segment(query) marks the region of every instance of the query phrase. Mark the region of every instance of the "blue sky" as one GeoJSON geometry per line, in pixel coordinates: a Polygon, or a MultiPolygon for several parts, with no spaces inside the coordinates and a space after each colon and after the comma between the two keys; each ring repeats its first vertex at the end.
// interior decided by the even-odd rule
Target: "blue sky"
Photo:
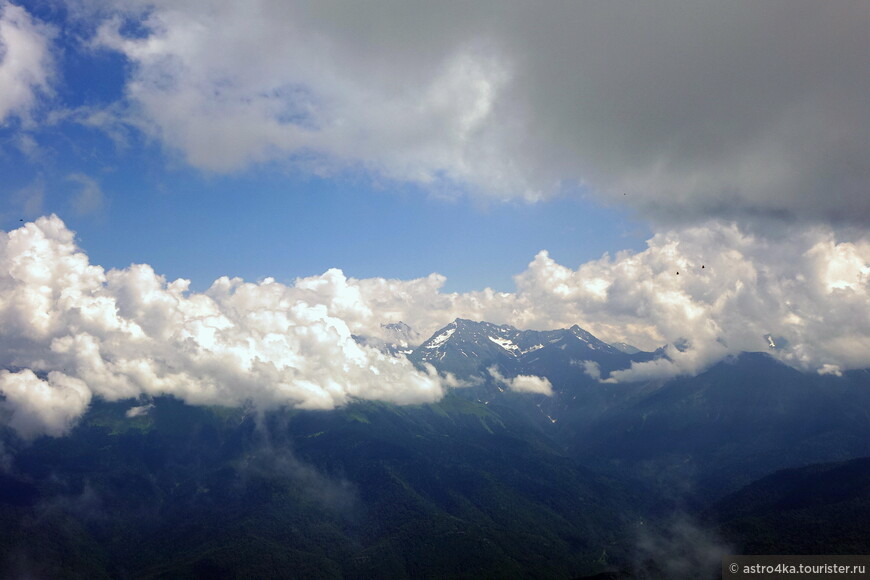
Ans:
{"type": "Polygon", "coordinates": [[[564,263],[576,265],[618,248],[642,249],[649,231],[625,211],[604,208],[594,202],[567,196],[541,205],[516,200],[505,203],[484,202],[461,195],[449,200],[413,186],[372,184],[365,176],[324,178],[267,167],[221,177],[186,168],[167,168],[164,152],[153,147],[117,154],[101,136],[81,132],[74,148],[59,139],[52,160],[35,170],[19,159],[5,159],[6,175],[19,175],[17,191],[38,188],[46,193],[41,208],[25,216],[16,198],[8,198],[4,214],[7,228],[16,227],[19,219],[53,212],[62,217],[95,262],[106,267],[124,267],[134,262],[146,262],[169,278],[188,277],[201,290],[224,274],[254,280],[269,276],[287,282],[337,267],[354,277],[415,278],[438,272],[447,276],[449,291],[464,291],[489,287],[505,291],[513,288],[512,276],[523,270],[538,251],[545,248],[564,263]],[[84,186],[69,176],[84,172],[98,184],[103,198],[99,208],[82,214],[71,203],[84,186]],[[80,148],[101,148],[98,163],[77,157],[80,148]]]}
{"type": "Polygon", "coordinates": [[[54,0],[3,4],[14,42],[32,59],[10,73],[10,104],[2,113],[0,169],[5,178],[2,214],[6,229],[43,214],[56,213],[74,230],[95,263],[114,268],[145,261],[169,278],[188,277],[199,290],[221,275],[288,281],[337,267],[354,277],[416,278],[435,271],[447,276],[446,290],[513,289],[513,281],[540,249],[570,268],[620,250],[642,251],[652,232],[717,220],[732,221],[754,232],[789,229],[794,224],[822,224],[862,230],[868,215],[866,162],[866,136],[854,120],[868,117],[860,51],[864,9],[807,9],[804,14],[762,13],[745,4],[725,7],[705,3],[687,11],[678,2],[644,10],[623,2],[609,6],[552,6],[542,11],[520,1],[496,16],[486,6],[397,7],[385,0],[359,12],[352,4],[257,1],[246,8],[223,2],[54,0]],[[795,39],[792,30],[812,24],[816,37],[795,39]]]}
{"type": "Polygon", "coordinates": [[[93,34],[93,22],[72,19],[63,4],[21,3],[36,20],[51,25],[52,85],[30,112],[51,121],[31,129],[19,119],[9,119],[0,133],[6,144],[0,162],[6,185],[2,213],[4,230],[42,214],[57,213],[73,231],[93,262],[110,269],[144,261],[169,278],[191,278],[194,289],[203,290],[222,274],[256,280],[269,276],[287,282],[336,267],[353,277],[417,278],[437,271],[447,277],[446,291],[465,291],[489,287],[503,291],[513,290],[513,276],[522,271],[538,251],[546,248],[559,262],[575,266],[609,251],[643,249],[650,230],[629,207],[608,207],[579,185],[565,188],[544,204],[520,199],[491,199],[460,182],[446,182],[433,187],[350,166],[321,177],[277,159],[220,172],[189,165],[183,155],[120,120],[117,133],[71,120],[74,110],[113,110],[124,104],[125,84],[130,78],[132,64],[116,51],[90,46],[86,35],[93,34]],[[33,140],[34,151],[16,150],[15,141],[23,134],[33,140]],[[88,205],[79,200],[88,182],[97,196],[88,205]]]}

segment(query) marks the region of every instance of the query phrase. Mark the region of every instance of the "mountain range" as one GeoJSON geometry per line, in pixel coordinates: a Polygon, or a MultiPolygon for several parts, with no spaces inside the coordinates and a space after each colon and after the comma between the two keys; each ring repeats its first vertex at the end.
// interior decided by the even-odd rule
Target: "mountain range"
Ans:
{"type": "Polygon", "coordinates": [[[723,360],[695,376],[630,383],[602,382],[611,372],[668,355],[664,348],[648,353],[627,345],[607,344],[579,327],[536,332],[458,318],[424,341],[402,322],[384,327],[381,340],[357,337],[358,341],[455,377],[457,385],[435,404],[406,406],[360,401],[333,411],[278,410],[264,413],[252,408],[194,407],[168,397],[114,402],[97,400],[68,436],[23,442],[7,427],[0,428],[0,570],[2,577],[137,578],[211,578],[268,577],[379,578],[510,577],[575,578],[586,576],[665,578],[679,574],[716,577],[720,553],[785,553],[816,548],[840,552],[867,545],[860,524],[843,527],[840,516],[850,509],[864,509],[870,478],[861,457],[870,456],[870,371],[849,371],[840,376],[804,374],[763,353],[746,353],[723,360]]]}
{"type": "Polygon", "coordinates": [[[605,343],[576,325],[568,329],[546,331],[520,330],[508,325],[498,326],[490,323],[456,319],[411,352],[408,357],[417,364],[430,363],[440,371],[451,372],[462,378],[484,375],[487,368],[495,364],[511,374],[549,373],[574,367],[577,372],[569,373],[573,376],[584,373],[583,362],[594,362],[603,371],[627,368],[633,361],[642,362],[664,354],[660,351],[653,353],[647,353],[625,344],[616,346],[605,343]]]}
{"type": "Polygon", "coordinates": [[[849,371],[840,376],[803,373],[776,360],[768,353],[746,353],[726,358],[697,375],[678,377],[669,380],[614,384],[601,382],[611,371],[629,368],[632,363],[667,357],[664,348],[647,353],[626,345],[609,345],[579,327],[550,331],[520,331],[512,327],[458,319],[441,329],[407,356],[418,364],[427,363],[463,378],[477,378],[481,383],[462,394],[490,404],[511,406],[517,413],[530,405],[500,385],[488,370],[496,366],[500,376],[531,375],[547,379],[553,387],[551,396],[533,395],[533,406],[543,411],[528,416],[574,456],[602,467],[613,467],[637,474],[641,469],[655,472],[658,481],[673,477],[696,492],[715,497],[775,469],[814,462],[870,455],[870,371],[849,371]]]}

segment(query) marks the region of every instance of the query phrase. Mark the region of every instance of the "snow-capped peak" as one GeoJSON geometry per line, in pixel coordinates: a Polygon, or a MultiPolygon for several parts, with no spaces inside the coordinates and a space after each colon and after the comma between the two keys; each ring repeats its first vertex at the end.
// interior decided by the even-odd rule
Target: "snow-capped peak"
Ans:
{"type": "Polygon", "coordinates": [[[572,334],[577,338],[585,342],[600,342],[596,337],[587,331],[583,329],[576,324],[569,329],[572,334]]]}

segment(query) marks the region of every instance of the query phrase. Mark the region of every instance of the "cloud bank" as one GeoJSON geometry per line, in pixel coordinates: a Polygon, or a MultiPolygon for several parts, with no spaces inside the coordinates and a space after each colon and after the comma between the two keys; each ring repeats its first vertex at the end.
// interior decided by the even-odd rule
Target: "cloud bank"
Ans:
{"type": "Polygon", "coordinates": [[[778,218],[869,223],[870,143],[865,129],[870,123],[870,77],[866,73],[870,4],[850,1],[832,6],[810,0],[764,2],[586,2],[539,4],[531,2],[409,3],[384,0],[369,3],[254,0],[245,4],[196,0],[80,1],[81,10],[94,30],[91,45],[122,54],[132,66],[125,88],[132,120],[198,168],[222,173],[264,162],[289,160],[317,173],[362,168],[387,178],[430,185],[440,190],[458,187],[498,198],[538,199],[581,186],[610,202],[632,206],[661,223],[678,224],[712,215],[745,220],[778,218]]]}
{"type": "MultiPolygon", "coordinates": [[[[870,240],[838,241],[829,229],[807,229],[788,246],[746,233],[733,224],[714,223],[654,235],[643,252],[608,255],[574,269],[560,265],[542,251],[516,279],[516,292],[443,293],[444,278],[436,274],[417,280],[349,279],[336,269],[286,285],[268,279],[255,283],[223,277],[203,293],[191,292],[185,279],[168,282],[143,263],[108,271],[90,262],[62,221],[51,215],[0,236],[0,367],[1,417],[24,437],[65,432],[84,411],[94,395],[112,400],[169,393],[192,404],[329,409],[356,399],[373,399],[405,404],[435,401],[455,383],[431,370],[419,371],[406,360],[357,343],[352,334],[384,338],[385,323],[406,321],[425,338],[457,316],[525,328],[550,329],[579,324],[605,340],[626,342],[650,349],[666,343],[668,357],[601,378],[612,382],[660,379],[699,372],[724,357],[744,351],[764,350],[799,368],[829,374],[870,366],[870,240]]],[[[516,377],[511,388],[546,393],[546,385],[534,377],[516,377]]]]}
{"type": "MultiPolygon", "coordinates": [[[[663,379],[679,374],[694,374],[727,356],[744,351],[768,351],[784,362],[804,370],[835,374],[845,369],[870,367],[870,242],[865,237],[841,242],[830,228],[816,227],[794,234],[786,243],[750,233],[733,223],[707,222],[701,226],[676,229],[654,235],[643,252],[621,252],[572,268],[556,263],[544,250],[537,255],[525,271],[515,276],[516,292],[505,293],[488,290],[465,293],[441,293],[444,278],[437,275],[410,281],[376,279],[348,280],[336,272],[299,282],[303,285],[325,284],[325,277],[334,287],[321,296],[342,295],[363,301],[369,310],[389,321],[404,320],[427,337],[447,321],[459,317],[540,330],[569,327],[576,323],[607,342],[624,342],[650,350],[667,344],[668,357],[602,378],[614,381],[663,379]]],[[[364,326],[369,323],[361,318],[355,322],[364,326]]]]}
{"type": "Polygon", "coordinates": [[[132,265],[127,269],[107,271],[89,263],[86,255],[75,246],[73,233],[55,216],[39,219],[0,237],[0,368],[21,370],[0,372],[0,390],[6,398],[2,403],[7,423],[25,437],[63,433],[85,409],[94,394],[112,400],[148,395],[171,394],[192,404],[237,405],[252,403],[262,408],[287,405],[307,409],[329,409],[357,398],[409,403],[433,402],[442,396],[442,385],[434,372],[419,372],[406,359],[391,357],[356,343],[347,324],[336,313],[353,319],[353,306],[336,297],[315,302],[316,294],[306,288],[294,289],[266,280],[257,285],[221,278],[205,294],[189,293],[185,279],[168,283],[147,265],[132,265]]]}

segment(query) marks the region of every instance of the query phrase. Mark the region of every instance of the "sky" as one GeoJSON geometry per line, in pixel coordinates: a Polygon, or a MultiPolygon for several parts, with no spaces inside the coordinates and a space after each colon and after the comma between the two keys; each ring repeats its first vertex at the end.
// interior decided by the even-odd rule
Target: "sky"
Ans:
{"type": "Polygon", "coordinates": [[[171,393],[189,402],[330,408],[360,397],[406,403],[435,400],[456,381],[356,344],[351,335],[384,335],[382,324],[404,320],[425,338],[457,316],[534,329],[581,326],[607,341],[623,341],[648,349],[670,344],[670,357],[601,378],[613,382],[690,375],[742,350],[763,350],[804,371],[832,374],[870,366],[870,74],[870,6],[865,2],[514,2],[416,2],[156,0],[0,0],[0,329],[6,420],[25,436],[65,433],[95,396],[113,399],[171,393]]]}

